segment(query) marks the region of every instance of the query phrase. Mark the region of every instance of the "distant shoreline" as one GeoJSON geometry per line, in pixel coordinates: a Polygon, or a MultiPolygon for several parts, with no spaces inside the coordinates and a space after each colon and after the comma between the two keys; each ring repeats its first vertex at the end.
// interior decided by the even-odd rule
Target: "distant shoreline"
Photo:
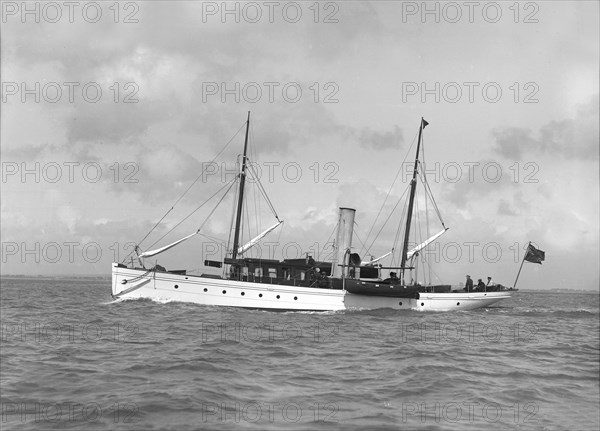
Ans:
{"type": "MultiPolygon", "coordinates": [[[[65,280],[87,280],[110,281],[111,277],[110,275],[32,275],[10,274],[5,275],[0,275],[0,280],[7,279],[19,279],[42,280],[56,280],[60,279],[65,280]]],[[[539,293],[543,292],[546,293],[550,292],[559,293],[585,293],[600,294],[600,291],[595,291],[591,289],[556,288],[550,289],[518,289],[518,291],[528,293],[539,293]]]]}
{"type": "Polygon", "coordinates": [[[111,276],[109,275],[45,275],[29,275],[11,274],[6,275],[0,275],[0,280],[5,279],[28,279],[41,280],[45,279],[52,280],[60,279],[67,280],[110,280],[111,276]]]}

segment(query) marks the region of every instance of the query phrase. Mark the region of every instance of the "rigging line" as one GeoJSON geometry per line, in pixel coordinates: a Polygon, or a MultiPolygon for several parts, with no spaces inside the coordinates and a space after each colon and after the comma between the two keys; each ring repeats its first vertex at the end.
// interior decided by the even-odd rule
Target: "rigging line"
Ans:
{"type": "MultiPolygon", "coordinates": [[[[239,133],[242,130],[246,124],[246,122],[244,122],[237,131],[230,139],[226,144],[221,150],[213,159],[209,164],[214,163],[214,162],[225,150],[233,140],[239,133]]],[[[204,172],[204,168],[203,168],[201,173],[193,182],[176,201],[173,205],[173,207],[181,200],[199,179],[203,176],[204,172]]]]}
{"type": "Polygon", "coordinates": [[[393,208],[392,209],[386,220],[385,220],[377,234],[371,243],[372,244],[368,247],[367,252],[368,253],[369,251],[373,246],[375,242],[381,233],[383,229],[393,214],[397,207],[404,197],[409,189],[408,186],[400,197],[393,208]]]}
{"type": "MultiPolygon", "coordinates": [[[[255,220],[255,228],[257,233],[262,231],[261,225],[262,226],[260,218],[259,205],[260,201],[257,200],[257,196],[256,187],[252,187],[252,192],[254,208],[255,220]]],[[[249,146],[250,158],[247,157],[247,166],[251,160],[254,160],[255,151],[254,140],[254,136],[253,129],[251,129],[249,139],[249,146]]]]}
{"type": "MultiPolygon", "coordinates": [[[[204,174],[205,168],[203,168],[200,174],[192,183],[179,197],[171,206],[171,207],[162,217],[151,229],[137,244],[139,246],[156,228],[173,209],[195,184],[204,174]]],[[[225,150],[242,129],[245,126],[246,122],[244,122],[237,131],[230,139],[221,150],[213,159],[209,164],[212,164],[225,150]]],[[[123,261],[125,261],[129,256],[133,254],[132,250],[125,258],[123,261]]]]}
{"type": "MultiPolygon", "coordinates": [[[[364,247],[365,249],[365,246],[361,239],[359,237],[356,230],[353,231],[355,237],[356,235],[356,239],[357,238],[359,242],[361,242],[362,245],[361,252],[364,247]]],[[[355,220],[354,225],[358,227],[358,225],[355,220]]]]}
{"type": "MultiPolygon", "coordinates": [[[[324,253],[325,253],[325,249],[327,246],[334,233],[337,229],[339,222],[337,222],[332,231],[326,241],[323,245],[322,249],[319,252],[319,256],[324,253]]],[[[319,260],[319,258],[316,259],[319,260]]]]}
{"type": "MultiPolygon", "coordinates": [[[[426,196],[428,196],[432,203],[439,219],[445,229],[445,225],[442,217],[432,192],[426,176],[425,168],[418,171],[420,177],[426,193],[426,196]]],[[[425,162],[425,137],[423,136],[421,141],[422,147],[422,161],[423,167],[425,162]]],[[[427,199],[426,202],[427,205],[427,199]]]]}
{"type": "MultiPolygon", "coordinates": [[[[430,265],[428,261],[427,264],[428,268],[429,267],[430,272],[432,272],[437,280],[440,282],[442,282],[441,278],[439,277],[435,271],[431,268],[431,263],[430,265]]],[[[433,284],[431,279],[430,282],[432,284],[433,284]]]]}
{"type": "Polygon", "coordinates": [[[222,239],[210,236],[202,233],[198,233],[199,235],[203,237],[221,245],[226,245],[226,241],[222,239]]]}
{"type": "MultiPolygon", "coordinates": [[[[255,224],[254,228],[256,229],[257,234],[261,232],[260,213],[258,212],[256,187],[252,187],[252,202],[254,205],[254,216],[255,214],[254,220],[255,224]]],[[[250,223],[249,225],[249,229],[250,237],[252,237],[252,234],[250,230],[250,223]]],[[[250,217],[250,213],[248,213],[248,221],[250,217]]],[[[246,205],[247,209],[248,205],[246,205]]]]}
{"type": "MultiPolygon", "coordinates": [[[[233,199],[232,202],[233,206],[231,214],[231,218],[230,222],[229,233],[228,237],[226,253],[228,254],[231,243],[231,237],[233,233],[234,227],[234,223],[236,211],[237,204],[235,199],[233,199]]],[[[234,196],[237,196],[239,191],[239,182],[237,181],[238,177],[238,175],[236,175],[236,188],[234,196]]]]}
{"type": "MultiPolygon", "coordinates": [[[[426,227],[426,232],[427,238],[431,238],[430,229],[429,215],[428,204],[428,196],[427,191],[423,183],[423,187],[425,191],[425,207],[426,227]]],[[[428,269],[428,273],[430,282],[431,282],[431,267],[427,264],[428,269]]]]}
{"type": "MultiPolygon", "coordinates": [[[[225,250],[225,258],[229,253],[231,242],[231,238],[233,234],[234,224],[235,217],[237,204],[235,197],[232,201],[232,207],[230,223],[227,242],[225,250]]],[[[239,186],[239,181],[237,181],[240,175],[236,175],[234,178],[236,186],[234,196],[238,196],[239,186]]],[[[226,265],[222,265],[222,277],[225,278],[226,276],[226,265]]]]}
{"type": "MultiPolygon", "coordinates": [[[[428,184],[427,181],[427,177],[425,169],[425,136],[423,136],[421,144],[422,144],[421,148],[422,154],[421,163],[423,167],[420,171],[422,171],[422,179],[421,183],[425,192],[425,197],[424,202],[425,206],[426,232],[427,238],[431,238],[429,217],[428,202],[428,198],[432,200],[432,195],[430,195],[427,188],[428,184]]],[[[432,275],[431,277],[432,270],[431,266],[425,260],[423,255],[420,255],[421,260],[423,263],[423,272],[425,281],[427,281],[425,266],[427,266],[427,274],[430,285],[432,281],[432,275]]],[[[443,226],[443,220],[442,223],[443,226]]]]}
{"type": "Polygon", "coordinates": [[[367,243],[378,219],[393,188],[401,172],[405,162],[410,152],[414,145],[418,135],[417,132],[414,137],[411,145],[407,151],[403,160],[400,164],[400,166],[389,189],[376,217],[369,231],[365,240],[367,243]]]}
{"type": "MultiPolygon", "coordinates": [[[[219,201],[217,205],[218,206],[229,191],[234,183],[234,180],[231,180],[222,187],[209,198],[205,201],[199,206],[190,213],[183,219],[168,231],[160,238],[153,243],[149,248],[153,247],[155,245],[164,238],[197,211],[206,204],[214,197],[220,193],[224,189],[229,186],[223,196],[219,201]]],[[[211,213],[211,215],[214,211],[214,208],[211,213]]]]}
{"type": "Polygon", "coordinates": [[[275,217],[278,221],[281,221],[278,216],[275,209],[266,192],[259,177],[251,164],[249,164],[250,170],[251,173],[253,178],[255,179],[257,187],[264,198],[275,217]]]}
{"type": "Polygon", "coordinates": [[[421,179],[423,184],[425,187],[426,194],[429,198],[433,205],[438,217],[439,218],[441,222],[443,227],[445,227],[445,225],[438,206],[436,202],[426,177],[422,177],[421,179]]]}
{"type": "MultiPolygon", "coordinates": [[[[252,148],[251,160],[259,159],[258,158],[257,151],[255,142],[254,129],[251,130],[252,145],[251,150],[252,148]]],[[[263,232],[262,217],[261,218],[262,210],[262,203],[260,199],[256,200],[258,208],[257,212],[259,219],[259,225],[260,227],[259,232],[263,232]]],[[[258,188],[260,194],[261,192],[259,187],[255,187],[254,192],[256,196],[256,188],[258,188]]],[[[260,175],[257,175],[257,181],[260,181],[260,175]]]]}
{"type": "Polygon", "coordinates": [[[425,193],[425,198],[424,202],[425,206],[426,228],[427,239],[430,237],[429,220],[428,206],[427,191],[425,184],[427,182],[425,168],[425,138],[423,135],[421,145],[422,158],[421,159],[420,166],[423,168],[418,171],[422,172],[422,185],[424,189],[425,193]]]}
{"type": "MultiPolygon", "coordinates": [[[[246,243],[251,240],[251,239],[254,235],[252,231],[252,229],[250,217],[250,212],[248,208],[249,205],[247,200],[245,200],[244,205],[244,217],[246,224],[247,228],[246,232],[248,236],[246,241],[245,239],[240,246],[242,246],[246,243]]],[[[260,233],[260,231],[259,230],[256,234],[260,233]]],[[[243,238],[243,234],[241,237],[243,238]]]]}
{"type": "MultiPolygon", "coordinates": [[[[414,237],[415,245],[419,244],[423,241],[423,237],[421,223],[421,215],[419,211],[419,200],[415,198],[415,219],[416,229],[414,229],[414,237]]],[[[416,255],[412,255],[415,263],[415,280],[418,280],[418,269],[416,264],[420,261],[420,252],[416,255]]],[[[424,271],[423,274],[424,276],[424,271]]]]}
{"type": "Polygon", "coordinates": [[[229,189],[231,189],[232,185],[231,184],[227,191],[223,195],[209,214],[205,219],[205,220],[200,227],[199,227],[197,232],[200,232],[201,230],[205,225],[219,206],[226,196],[227,196],[229,189]]]}
{"type": "MultiPolygon", "coordinates": [[[[255,216],[254,220],[256,231],[260,233],[259,222],[259,218],[256,205],[256,187],[252,187],[251,190],[252,196],[250,196],[250,191],[245,194],[244,206],[245,214],[244,213],[247,229],[248,237],[251,238],[253,237],[250,217],[249,204],[248,200],[251,198],[252,202],[254,205],[254,212],[255,216]]],[[[250,161],[253,157],[254,152],[253,139],[254,135],[252,129],[249,130],[248,145],[248,155],[246,155],[246,169],[247,181],[250,177],[249,173],[250,171],[250,161]]],[[[248,180],[246,183],[246,188],[248,188],[250,183],[248,180]]],[[[243,233],[240,237],[243,239],[243,233]]],[[[248,241],[244,240],[242,244],[248,241]]]]}
{"type": "MultiPolygon", "coordinates": [[[[279,230],[279,231],[276,243],[275,242],[275,246],[280,245],[280,241],[282,234],[283,230],[285,227],[286,226],[282,226],[279,230]]],[[[270,258],[268,259],[275,259],[275,252],[273,248],[273,255],[268,257],[270,258]]]]}
{"type": "MultiPolygon", "coordinates": [[[[142,243],[155,229],[164,219],[174,208],[174,206],[172,206],[162,217],[141,240],[137,243],[138,245],[142,243]]],[[[122,263],[124,262],[134,253],[135,249],[131,251],[125,257],[122,261],[122,263]]]]}
{"type": "MultiPolygon", "coordinates": [[[[399,221],[394,240],[393,247],[396,251],[400,248],[398,246],[401,233],[404,231],[404,223],[409,203],[407,199],[404,204],[402,213],[399,221]]],[[[397,265],[395,264],[400,264],[400,260],[396,260],[396,254],[394,253],[392,262],[392,266],[397,265]]],[[[401,252],[399,257],[401,260],[402,254],[401,252]]]]}

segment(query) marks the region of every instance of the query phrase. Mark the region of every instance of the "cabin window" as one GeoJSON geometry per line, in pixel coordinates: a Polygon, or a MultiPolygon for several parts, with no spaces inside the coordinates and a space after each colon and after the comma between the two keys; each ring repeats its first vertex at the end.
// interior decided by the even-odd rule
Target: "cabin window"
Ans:
{"type": "Polygon", "coordinates": [[[262,277],[263,273],[263,271],[262,267],[256,267],[254,273],[255,277],[262,277]]]}
{"type": "Polygon", "coordinates": [[[242,270],[242,275],[247,277],[249,273],[249,271],[248,267],[243,267],[242,270]]]}
{"type": "Polygon", "coordinates": [[[269,277],[274,278],[278,277],[277,276],[277,269],[275,268],[270,268],[268,269],[269,277]]]}
{"type": "Polygon", "coordinates": [[[300,274],[300,278],[303,282],[305,279],[305,271],[301,271],[300,274]]]}

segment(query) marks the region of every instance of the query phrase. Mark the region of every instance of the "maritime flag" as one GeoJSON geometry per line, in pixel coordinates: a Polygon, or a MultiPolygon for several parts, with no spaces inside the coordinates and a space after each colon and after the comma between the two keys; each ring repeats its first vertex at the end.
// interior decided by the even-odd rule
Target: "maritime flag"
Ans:
{"type": "Polygon", "coordinates": [[[545,252],[541,250],[535,248],[533,245],[529,244],[524,260],[528,261],[529,262],[541,264],[541,262],[545,260],[545,252]]]}

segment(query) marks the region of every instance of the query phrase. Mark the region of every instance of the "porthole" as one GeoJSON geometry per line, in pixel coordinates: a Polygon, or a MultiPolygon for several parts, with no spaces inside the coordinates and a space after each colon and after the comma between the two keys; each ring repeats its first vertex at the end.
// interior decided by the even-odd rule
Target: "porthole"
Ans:
{"type": "Polygon", "coordinates": [[[259,297],[262,298],[263,294],[261,293],[260,292],[259,297]]]}
{"type": "Polygon", "coordinates": [[[421,303],[421,306],[424,306],[424,303],[421,303]]]}
{"type": "Polygon", "coordinates": [[[241,296],[244,296],[245,294],[245,292],[241,292],[241,296]]]}
{"type": "Polygon", "coordinates": [[[226,290],[223,290],[222,293],[225,294],[226,294],[226,290]]]}
{"type": "Polygon", "coordinates": [[[203,291],[206,292],[209,290],[206,288],[204,288],[203,291]]]}
{"type": "Polygon", "coordinates": [[[457,306],[461,305],[460,304],[460,302],[457,302],[457,306]]]}
{"type": "Polygon", "coordinates": [[[295,296],[294,299],[295,300],[299,299],[295,296]]]}
{"type": "Polygon", "coordinates": [[[276,298],[279,299],[280,299],[280,295],[277,295],[276,298]]]}
{"type": "Polygon", "coordinates": [[[175,287],[173,288],[178,289],[179,286],[177,284],[173,286],[175,287]]]}
{"type": "Polygon", "coordinates": [[[402,306],[402,302],[399,302],[399,306],[402,306]]]}

